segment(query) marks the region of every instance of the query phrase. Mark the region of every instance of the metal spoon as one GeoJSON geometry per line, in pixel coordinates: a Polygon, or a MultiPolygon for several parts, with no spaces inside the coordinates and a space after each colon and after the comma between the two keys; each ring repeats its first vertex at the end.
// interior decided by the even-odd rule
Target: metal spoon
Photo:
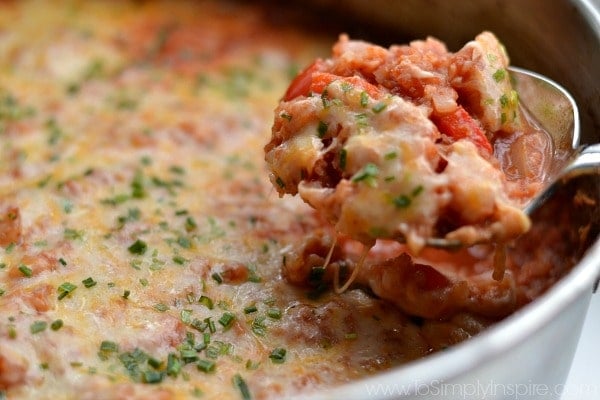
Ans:
{"type": "MultiPolygon", "coordinates": [[[[519,68],[511,67],[509,69],[514,88],[518,92],[521,105],[551,137],[554,151],[550,166],[547,172],[544,186],[540,192],[526,204],[523,210],[526,215],[531,216],[534,211],[541,207],[550,196],[563,184],[578,175],[596,174],[600,177],[600,144],[596,144],[585,147],[579,147],[580,132],[578,108],[572,96],[563,88],[555,82],[541,75],[519,68]]],[[[460,241],[441,238],[427,238],[426,246],[445,249],[456,249],[464,246],[460,241]]]]}

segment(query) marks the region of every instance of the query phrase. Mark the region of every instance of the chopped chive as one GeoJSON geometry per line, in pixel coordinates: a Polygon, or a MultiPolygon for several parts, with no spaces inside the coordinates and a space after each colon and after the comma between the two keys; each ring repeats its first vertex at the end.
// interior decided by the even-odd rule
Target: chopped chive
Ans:
{"type": "Polygon", "coordinates": [[[276,348],[270,353],[269,357],[273,363],[280,364],[285,362],[287,350],[283,348],[276,348]]]}
{"type": "Polygon", "coordinates": [[[59,295],[58,296],[58,300],[61,300],[68,295],[74,291],[77,287],[77,286],[69,282],[64,282],[58,287],[58,291],[59,295]]]}
{"type": "Polygon", "coordinates": [[[329,125],[326,123],[322,121],[319,121],[318,124],[317,130],[318,136],[319,138],[323,138],[327,132],[328,130],[329,125]]]}
{"type": "Polygon", "coordinates": [[[321,95],[322,105],[323,103],[323,108],[327,109],[328,108],[331,106],[331,100],[327,97],[329,96],[328,91],[326,88],[322,93],[321,95]]]}
{"type": "Polygon", "coordinates": [[[368,106],[368,102],[369,98],[367,93],[366,91],[362,91],[360,94],[360,105],[364,108],[368,106]]]}
{"type": "Polygon", "coordinates": [[[147,279],[145,278],[140,278],[139,281],[141,285],[145,287],[148,286],[149,283],[147,279]]]}
{"type": "Polygon", "coordinates": [[[172,258],[172,261],[179,265],[183,265],[187,260],[183,257],[179,255],[177,255],[172,258]]]}
{"type": "Polygon", "coordinates": [[[216,272],[211,275],[212,279],[216,281],[219,285],[220,284],[224,281],[223,280],[220,274],[216,272]]]}
{"type": "Polygon", "coordinates": [[[198,359],[198,355],[196,350],[192,348],[184,348],[180,350],[180,355],[182,360],[186,363],[193,362],[197,360],[198,359]]]}
{"type": "Polygon", "coordinates": [[[407,208],[411,203],[411,198],[405,195],[401,195],[396,197],[392,200],[394,205],[398,208],[407,208]]]}
{"type": "Polygon", "coordinates": [[[160,369],[162,366],[163,362],[152,357],[149,357],[148,360],[148,364],[155,369],[160,369]]]}
{"type": "Polygon", "coordinates": [[[53,331],[57,331],[62,328],[62,327],[64,324],[62,320],[60,319],[56,319],[58,320],[53,321],[50,326],[53,331]]]}
{"type": "Polygon", "coordinates": [[[115,353],[119,351],[119,348],[118,344],[112,341],[105,340],[101,342],[100,346],[100,350],[101,352],[110,353],[115,353]]]}
{"type": "Polygon", "coordinates": [[[98,282],[94,281],[92,277],[89,277],[85,279],[81,282],[83,283],[84,287],[89,288],[90,288],[96,285],[97,283],[98,282]]]}
{"type": "Polygon", "coordinates": [[[343,148],[340,151],[340,160],[339,158],[340,169],[343,170],[346,168],[347,160],[347,150],[343,148]]]}
{"type": "Polygon", "coordinates": [[[65,228],[64,231],[64,238],[68,240],[72,240],[81,239],[83,238],[83,233],[85,233],[81,230],[77,230],[69,228],[65,228]]]}
{"type": "MultiPolygon", "coordinates": [[[[247,278],[249,282],[258,283],[262,282],[262,278],[260,277],[256,271],[256,267],[254,265],[250,265],[249,267],[248,265],[248,273],[249,271],[248,278],[247,278]]],[[[267,252],[265,251],[263,250],[263,252],[267,252]]],[[[268,252],[268,247],[267,250],[268,252]]]]}
{"type": "Polygon", "coordinates": [[[185,324],[190,324],[192,320],[192,315],[193,311],[188,309],[182,309],[180,313],[180,317],[181,321],[185,324]]]}
{"type": "Polygon", "coordinates": [[[493,73],[493,79],[498,83],[504,79],[506,75],[506,71],[502,68],[500,68],[493,73]]]}
{"type": "Polygon", "coordinates": [[[208,346],[205,352],[206,356],[212,359],[217,359],[220,353],[218,348],[215,346],[208,346]]]}
{"type": "Polygon", "coordinates": [[[384,157],[387,160],[391,160],[396,158],[397,157],[397,153],[396,151],[392,151],[385,154],[384,157]]]}
{"type": "Polygon", "coordinates": [[[233,384],[240,392],[243,400],[251,400],[252,396],[251,395],[248,387],[245,381],[240,374],[235,374],[233,377],[233,384]]]}
{"type": "Polygon", "coordinates": [[[424,188],[421,184],[414,189],[413,190],[411,194],[414,198],[415,197],[422,193],[424,189],[424,188]]]}
{"type": "Polygon", "coordinates": [[[285,183],[282,178],[278,176],[276,179],[276,184],[281,188],[285,188],[285,183]]]}
{"type": "Polygon", "coordinates": [[[168,310],[169,308],[168,306],[163,303],[158,303],[153,306],[153,308],[156,310],[160,312],[164,312],[168,310]]]}
{"type": "Polygon", "coordinates": [[[190,323],[190,326],[195,329],[202,332],[208,327],[208,323],[199,319],[195,318],[197,319],[193,319],[190,323]]]}
{"type": "Polygon", "coordinates": [[[271,297],[264,300],[263,299],[263,303],[267,305],[272,306],[276,303],[276,299],[272,297],[271,297]]]}
{"type": "Polygon", "coordinates": [[[30,277],[33,275],[33,271],[30,268],[23,264],[21,264],[18,268],[18,269],[24,276],[29,278],[30,277]]]}
{"type": "Polygon", "coordinates": [[[143,373],[143,382],[151,384],[158,383],[159,383],[163,380],[163,376],[161,372],[153,370],[145,370],[143,373]]]}
{"type": "Polygon", "coordinates": [[[59,260],[57,261],[59,261],[61,265],[66,266],[67,264],[66,260],[62,259],[64,258],[59,258],[59,260]]]}
{"type": "Polygon", "coordinates": [[[210,360],[203,359],[199,359],[197,362],[197,369],[200,371],[207,373],[214,372],[216,367],[216,363],[214,361],[210,360]]]}
{"type": "Polygon", "coordinates": [[[144,188],[143,176],[141,172],[137,171],[130,185],[132,191],[131,192],[131,197],[133,198],[140,199],[145,197],[146,196],[146,192],[144,188]]]}
{"type": "Polygon", "coordinates": [[[175,353],[169,353],[168,357],[167,358],[167,365],[165,370],[167,375],[172,377],[176,377],[179,373],[181,371],[182,365],[179,359],[175,353]]]}
{"type": "Polygon", "coordinates": [[[372,163],[368,163],[351,178],[351,182],[358,182],[365,181],[368,185],[373,186],[375,185],[375,178],[379,172],[378,166],[372,163]]]}
{"type": "Polygon", "coordinates": [[[17,337],[17,333],[16,328],[14,324],[8,324],[7,328],[8,330],[8,336],[10,339],[14,339],[17,337]]]}
{"type": "Polygon", "coordinates": [[[206,317],[204,321],[208,324],[208,326],[210,333],[215,333],[216,331],[216,327],[214,322],[209,316],[207,319],[206,317]]]}
{"type": "Polygon", "coordinates": [[[244,313],[247,314],[253,313],[259,310],[258,309],[256,306],[257,305],[252,305],[244,308],[244,313]]]}
{"type": "Polygon", "coordinates": [[[359,336],[355,333],[347,333],[344,335],[345,339],[349,340],[353,340],[357,338],[359,336]]]}
{"type": "Polygon", "coordinates": [[[185,169],[182,167],[175,165],[174,165],[169,168],[169,171],[175,174],[177,174],[181,175],[185,174],[185,169]]]}
{"type": "Polygon", "coordinates": [[[353,85],[350,83],[342,80],[341,87],[343,91],[343,92],[347,92],[353,89],[353,85]]]}
{"type": "Polygon", "coordinates": [[[206,296],[202,295],[199,299],[198,302],[206,307],[211,310],[215,307],[214,306],[212,299],[206,296]]]}
{"type": "Polygon", "coordinates": [[[189,232],[196,229],[197,228],[197,224],[193,218],[188,216],[186,219],[185,224],[185,230],[189,232]]]}
{"type": "Polygon", "coordinates": [[[46,321],[34,321],[30,326],[30,330],[31,334],[36,334],[44,331],[45,329],[46,331],[47,325],[48,325],[46,321]]]}
{"type": "Polygon", "coordinates": [[[247,370],[255,370],[259,368],[260,362],[249,360],[251,359],[248,359],[245,365],[247,370]]]}
{"type": "Polygon", "coordinates": [[[267,314],[270,318],[275,319],[281,319],[282,314],[281,309],[274,307],[267,309],[267,314]]]}
{"type": "Polygon", "coordinates": [[[357,123],[360,127],[364,127],[368,126],[368,120],[369,116],[365,113],[363,113],[355,115],[355,118],[357,123]]]}
{"type": "Polygon", "coordinates": [[[191,242],[187,237],[181,236],[177,239],[177,243],[183,248],[187,249],[191,248],[191,242]]]}
{"type": "Polygon", "coordinates": [[[124,290],[123,295],[122,294],[123,299],[128,299],[130,295],[131,291],[130,293],[130,290],[124,290]]]}
{"type": "Polygon", "coordinates": [[[232,314],[228,312],[225,312],[218,321],[225,329],[229,328],[235,319],[235,315],[232,314]]]}
{"type": "Polygon", "coordinates": [[[258,336],[265,336],[267,331],[267,327],[264,323],[265,317],[258,317],[253,320],[251,327],[252,331],[252,332],[258,336]]]}
{"type": "Polygon", "coordinates": [[[388,105],[382,102],[381,102],[379,103],[378,103],[372,107],[372,111],[376,113],[379,113],[383,111],[387,106],[388,105]]]}
{"type": "Polygon", "coordinates": [[[147,248],[147,244],[143,241],[139,239],[138,238],[135,242],[128,247],[128,251],[133,254],[139,255],[143,255],[146,252],[147,248]]]}

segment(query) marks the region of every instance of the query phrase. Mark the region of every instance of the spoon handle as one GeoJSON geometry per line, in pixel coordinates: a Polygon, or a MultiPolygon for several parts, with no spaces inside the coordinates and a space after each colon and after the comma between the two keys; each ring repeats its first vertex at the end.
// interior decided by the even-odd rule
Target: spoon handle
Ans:
{"type": "Polygon", "coordinates": [[[600,175],[600,143],[595,144],[584,147],[576,158],[565,170],[561,177],[563,179],[585,174],[591,174],[595,173],[600,175]]]}
{"type": "MultiPolygon", "coordinates": [[[[527,215],[530,215],[547,201],[558,188],[571,179],[583,175],[591,175],[596,174],[600,180],[600,143],[598,143],[581,148],[575,158],[560,174],[554,182],[537,196],[526,206],[524,210],[527,215]]],[[[597,197],[600,199],[600,192],[597,197]]]]}

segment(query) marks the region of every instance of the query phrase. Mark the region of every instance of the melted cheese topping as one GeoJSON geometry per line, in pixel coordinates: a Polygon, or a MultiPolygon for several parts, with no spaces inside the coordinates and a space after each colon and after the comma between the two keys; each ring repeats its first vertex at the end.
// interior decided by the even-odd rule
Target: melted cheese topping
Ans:
{"type": "MultiPolygon", "coordinates": [[[[0,4],[0,397],[48,399],[183,399],[199,397],[207,399],[278,398],[334,386],[413,360],[474,335],[493,320],[460,311],[445,320],[411,319],[387,302],[355,289],[340,295],[304,287],[292,287],[282,276],[281,270],[322,260],[310,251],[296,257],[310,234],[329,225],[295,198],[277,199],[266,176],[262,147],[269,137],[274,107],[290,79],[289,71],[326,52],[331,40],[272,23],[266,10],[228,2],[59,2],[25,1],[0,4]]],[[[292,144],[305,152],[306,165],[321,151],[312,138],[301,135],[292,144]]],[[[349,157],[347,165],[363,162],[349,157]]]]}

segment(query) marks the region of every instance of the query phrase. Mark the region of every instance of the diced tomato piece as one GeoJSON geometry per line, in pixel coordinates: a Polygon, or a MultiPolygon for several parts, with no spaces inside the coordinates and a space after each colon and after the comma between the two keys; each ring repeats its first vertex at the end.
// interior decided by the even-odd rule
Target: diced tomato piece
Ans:
{"type": "Polygon", "coordinates": [[[304,95],[305,96],[309,94],[312,81],[312,75],[319,70],[321,62],[320,60],[317,60],[307,67],[295,77],[292,81],[285,94],[283,98],[284,101],[288,101],[300,96],[304,95]]]}
{"type": "Polygon", "coordinates": [[[320,71],[322,60],[317,60],[294,78],[287,90],[283,98],[284,101],[288,101],[300,96],[306,96],[311,93],[322,93],[328,85],[337,80],[341,80],[350,84],[355,88],[359,90],[364,90],[367,94],[373,98],[379,98],[381,94],[380,89],[359,76],[343,77],[329,73],[320,71]]]}
{"type": "Polygon", "coordinates": [[[312,83],[309,90],[314,93],[322,93],[328,85],[337,80],[341,80],[351,85],[356,89],[365,91],[371,98],[379,98],[381,93],[380,89],[359,76],[345,77],[341,77],[333,74],[322,72],[315,72],[312,77],[312,83]]]}
{"type": "Polygon", "coordinates": [[[455,140],[464,139],[470,140],[472,142],[478,147],[478,149],[488,155],[492,155],[492,148],[490,143],[485,134],[479,125],[468,113],[463,107],[459,106],[455,112],[439,115],[433,118],[433,120],[440,132],[455,140]]]}

